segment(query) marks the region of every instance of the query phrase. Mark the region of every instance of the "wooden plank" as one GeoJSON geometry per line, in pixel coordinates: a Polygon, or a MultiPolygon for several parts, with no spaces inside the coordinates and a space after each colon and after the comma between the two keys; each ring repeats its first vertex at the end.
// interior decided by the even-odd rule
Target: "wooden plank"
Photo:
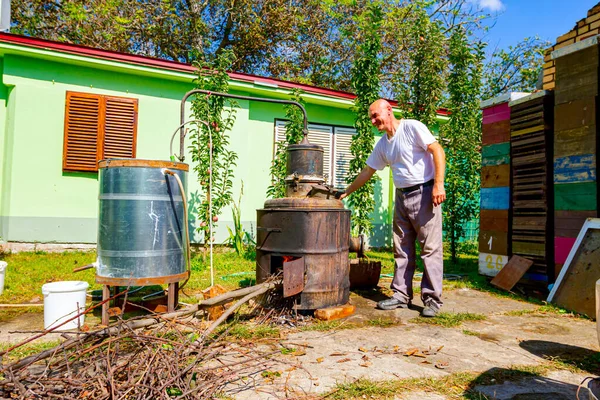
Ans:
{"type": "Polygon", "coordinates": [[[600,219],[587,220],[579,235],[551,292],[548,300],[560,306],[586,315],[594,319],[596,315],[595,286],[600,277],[600,219]]]}
{"type": "Polygon", "coordinates": [[[482,125],[482,145],[489,145],[507,142],[509,142],[510,138],[510,129],[509,120],[501,121],[482,125]]]}
{"type": "Polygon", "coordinates": [[[570,130],[586,126],[596,125],[596,118],[595,114],[596,110],[596,101],[595,97],[588,98],[557,105],[554,108],[554,117],[555,115],[554,127],[555,131],[570,130]]]}
{"type": "Polygon", "coordinates": [[[530,256],[535,256],[544,257],[546,253],[545,243],[540,243],[521,241],[514,241],[513,239],[512,246],[512,253],[515,254],[530,256]]]}
{"type": "Polygon", "coordinates": [[[555,96],[557,104],[565,103],[571,101],[594,97],[598,95],[598,81],[592,77],[588,77],[586,81],[580,83],[578,82],[570,82],[567,84],[560,84],[556,82],[555,96]]]}
{"type": "Polygon", "coordinates": [[[499,187],[497,188],[481,188],[481,209],[502,210],[509,210],[509,187],[499,187]]]}
{"type": "Polygon", "coordinates": [[[509,223],[508,222],[508,210],[480,210],[480,230],[485,231],[493,231],[508,232],[509,223]]]}
{"type": "Polygon", "coordinates": [[[573,238],[577,236],[587,218],[594,218],[598,216],[598,212],[596,210],[574,211],[569,211],[557,210],[554,212],[555,232],[555,237],[569,237],[573,238]]]}
{"type": "Polygon", "coordinates": [[[558,237],[554,239],[554,243],[555,263],[564,264],[576,240],[575,236],[572,238],[558,237]]]}
{"type": "Polygon", "coordinates": [[[502,164],[504,165],[482,167],[481,172],[481,188],[502,187],[509,186],[510,182],[510,164],[502,164]]]}
{"type": "Polygon", "coordinates": [[[596,125],[592,125],[590,126],[583,126],[578,128],[560,131],[555,131],[554,136],[554,153],[555,157],[559,157],[589,153],[590,149],[595,149],[597,141],[596,138],[596,125]]]}
{"type": "Polygon", "coordinates": [[[484,252],[480,252],[479,255],[478,270],[481,275],[490,276],[494,276],[505,266],[508,261],[509,257],[507,255],[486,253],[484,252]]]}
{"type": "Polygon", "coordinates": [[[499,156],[510,156],[510,142],[501,143],[490,145],[482,146],[482,158],[494,157],[499,156]]]}
{"type": "Polygon", "coordinates": [[[575,211],[596,210],[597,208],[597,188],[595,182],[587,182],[583,183],[554,184],[555,210],[571,210],[575,211]]]}
{"type": "Polygon", "coordinates": [[[513,255],[508,262],[498,273],[490,283],[499,288],[510,291],[514,286],[523,276],[532,265],[534,261],[515,255],[513,255]]]}
{"type": "Polygon", "coordinates": [[[495,254],[508,254],[508,236],[507,232],[497,231],[484,231],[480,230],[479,235],[479,252],[485,252],[495,254]]]}
{"type": "Polygon", "coordinates": [[[482,166],[495,166],[505,164],[509,164],[510,162],[510,155],[503,155],[499,156],[494,156],[490,157],[482,158],[482,166]]]}
{"type": "Polygon", "coordinates": [[[511,137],[513,137],[538,132],[542,132],[547,129],[549,128],[547,127],[549,126],[541,124],[543,125],[538,125],[533,127],[529,127],[525,129],[515,130],[511,130],[511,137]]]}
{"type": "Polygon", "coordinates": [[[483,124],[490,124],[495,123],[501,121],[510,120],[510,108],[507,102],[483,109],[482,112],[483,120],[483,124]]]}
{"type": "Polygon", "coordinates": [[[554,163],[554,183],[596,182],[596,159],[595,154],[586,154],[584,155],[575,155],[555,158],[554,163]]]}
{"type": "Polygon", "coordinates": [[[515,230],[546,231],[547,223],[547,216],[536,217],[532,216],[522,216],[514,215],[517,213],[513,213],[512,224],[513,234],[515,230]]]}

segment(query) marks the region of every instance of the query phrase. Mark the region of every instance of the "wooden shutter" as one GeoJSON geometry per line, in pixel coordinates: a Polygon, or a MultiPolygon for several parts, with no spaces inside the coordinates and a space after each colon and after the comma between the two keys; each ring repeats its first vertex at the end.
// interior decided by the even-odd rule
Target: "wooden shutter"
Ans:
{"type": "Polygon", "coordinates": [[[274,158],[277,153],[278,144],[281,143],[286,143],[286,121],[278,120],[276,120],[275,127],[275,132],[273,156],[274,158]]]}
{"type": "Polygon", "coordinates": [[[344,128],[336,127],[334,137],[334,152],[333,150],[334,158],[334,186],[337,188],[343,189],[347,187],[346,179],[348,175],[350,161],[353,157],[351,153],[350,148],[353,136],[356,135],[356,130],[352,128],[344,128]]]}
{"type": "Polygon", "coordinates": [[[105,97],[105,109],[104,136],[103,158],[135,158],[136,141],[137,133],[137,99],[122,98],[116,97],[105,97]]]}
{"type": "Polygon", "coordinates": [[[102,159],[109,158],[136,158],[137,121],[138,101],[136,99],[72,92],[67,92],[65,114],[65,128],[63,152],[63,171],[98,171],[97,162],[102,159]]]}
{"type": "Polygon", "coordinates": [[[333,180],[332,177],[331,164],[332,136],[332,127],[323,125],[309,124],[308,128],[309,130],[308,139],[310,143],[322,146],[324,150],[323,169],[323,173],[326,184],[331,184],[333,180]]]}
{"type": "Polygon", "coordinates": [[[103,104],[101,96],[89,94],[67,92],[65,114],[65,129],[63,151],[63,170],[72,171],[97,171],[97,162],[101,155],[101,146],[98,146],[99,140],[101,143],[101,123],[103,111],[103,104]]]}

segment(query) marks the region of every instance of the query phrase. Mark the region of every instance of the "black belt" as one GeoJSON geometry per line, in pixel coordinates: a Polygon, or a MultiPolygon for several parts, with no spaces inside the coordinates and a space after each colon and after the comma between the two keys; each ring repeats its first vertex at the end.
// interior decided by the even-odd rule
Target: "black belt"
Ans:
{"type": "Polygon", "coordinates": [[[428,187],[433,185],[434,184],[434,180],[432,179],[422,184],[419,184],[412,186],[404,188],[397,188],[403,193],[409,193],[419,189],[422,187],[428,187]]]}

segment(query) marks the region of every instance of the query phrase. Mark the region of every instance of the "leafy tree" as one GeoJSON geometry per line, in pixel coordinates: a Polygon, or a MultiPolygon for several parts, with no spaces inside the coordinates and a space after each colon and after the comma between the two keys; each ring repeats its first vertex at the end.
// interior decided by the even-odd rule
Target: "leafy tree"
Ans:
{"type": "Polygon", "coordinates": [[[449,235],[452,261],[456,263],[457,255],[457,246],[464,233],[464,224],[479,214],[479,201],[481,158],[479,152],[481,141],[481,114],[479,108],[479,98],[481,90],[481,83],[483,52],[483,46],[479,43],[474,43],[470,41],[464,28],[459,27],[451,34],[449,46],[449,59],[451,70],[448,79],[449,106],[451,113],[449,122],[443,128],[447,165],[445,183],[447,199],[443,207],[445,228],[449,235]]]}
{"type": "MultiPolygon", "coordinates": [[[[353,136],[350,148],[353,157],[350,161],[348,183],[353,181],[364,167],[367,159],[374,147],[374,134],[368,111],[370,105],[379,98],[380,84],[379,79],[381,43],[381,28],[383,16],[381,5],[371,2],[367,7],[359,22],[358,51],[352,70],[352,85],[356,94],[353,109],[356,115],[354,126],[358,134],[353,136]]],[[[352,230],[359,234],[369,233],[372,229],[370,214],[374,211],[375,203],[373,195],[375,179],[371,179],[349,197],[349,204],[353,210],[352,215],[352,230]]]]}
{"type": "Polygon", "coordinates": [[[538,36],[525,38],[514,46],[509,46],[508,49],[496,49],[492,55],[489,63],[487,63],[483,76],[483,80],[484,84],[483,89],[482,98],[486,99],[510,91],[517,91],[530,92],[536,89],[536,86],[543,67],[544,50],[550,46],[550,42],[542,40],[538,36]]]}
{"type": "Polygon", "coordinates": [[[419,120],[429,127],[436,123],[437,112],[445,87],[445,72],[447,65],[447,60],[445,46],[445,39],[440,21],[431,20],[425,9],[421,9],[414,12],[415,16],[411,21],[408,31],[408,44],[411,57],[405,69],[398,69],[395,76],[397,84],[396,89],[399,96],[399,107],[404,110],[406,116],[419,120]]]}
{"type": "MultiPolygon", "coordinates": [[[[286,138],[285,143],[278,143],[275,155],[272,164],[270,168],[270,172],[272,183],[267,190],[267,196],[271,198],[280,198],[285,197],[286,191],[286,185],[285,181],[287,164],[287,148],[289,144],[295,144],[300,143],[303,137],[303,114],[297,106],[289,105],[284,105],[287,120],[286,126],[286,138]]],[[[292,100],[300,103],[304,103],[301,97],[301,91],[294,88],[292,100]]]]}
{"type": "MultiPolygon", "coordinates": [[[[209,126],[199,123],[191,131],[191,143],[190,150],[194,164],[193,168],[200,182],[201,187],[200,202],[197,209],[198,217],[200,224],[199,230],[204,232],[204,240],[205,246],[211,239],[209,229],[209,223],[212,209],[213,225],[218,221],[218,217],[224,208],[232,202],[232,187],[233,169],[236,165],[237,154],[229,149],[229,136],[227,132],[231,129],[234,123],[237,104],[231,100],[229,108],[225,108],[225,98],[218,96],[196,95],[191,104],[193,118],[207,122],[209,126]],[[209,153],[212,147],[212,168],[210,164],[211,158],[209,153]]],[[[223,51],[212,64],[199,61],[195,63],[198,77],[194,81],[197,88],[217,92],[228,92],[229,78],[226,72],[233,62],[234,56],[231,51],[223,51]]]]}
{"type": "Polygon", "coordinates": [[[233,50],[237,57],[230,66],[233,71],[258,74],[347,91],[352,90],[351,69],[357,56],[360,16],[368,5],[377,3],[386,17],[381,26],[382,51],[380,57],[382,94],[390,98],[397,98],[392,80],[412,57],[411,34],[414,23],[425,14],[446,33],[454,26],[467,26],[473,29],[482,29],[481,20],[484,16],[471,0],[263,0],[208,1],[166,0],[101,0],[90,2],[78,0],[12,0],[12,32],[37,37],[191,63],[198,58],[211,63],[225,49],[233,50]]]}

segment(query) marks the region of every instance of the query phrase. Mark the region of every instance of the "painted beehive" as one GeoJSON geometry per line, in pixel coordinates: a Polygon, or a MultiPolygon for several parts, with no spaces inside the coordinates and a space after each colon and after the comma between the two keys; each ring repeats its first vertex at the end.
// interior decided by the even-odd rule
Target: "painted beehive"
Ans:
{"type": "Polygon", "coordinates": [[[482,137],[481,205],[480,216],[479,251],[479,272],[484,275],[495,276],[498,272],[508,261],[510,248],[509,235],[510,201],[510,113],[509,102],[525,95],[521,93],[510,93],[481,102],[483,116],[482,137]]]}
{"type": "Polygon", "coordinates": [[[556,67],[555,108],[554,156],[555,234],[554,242],[555,252],[555,273],[558,274],[567,257],[586,218],[598,216],[598,187],[596,181],[596,163],[599,145],[597,124],[598,104],[599,49],[597,37],[593,37],[552,52],[556,67]]]}
{"type": "Polygon", "coordinates": [[[553,124],[554,92],[541,91],[510,102],[510,128],[511,134],[510,143],[511,153],[510,157],[512,178],[511,193],[512,216],[511,221],[511,255],[518,255],[529,259],[534,262],[524,277],[523,281],[545,282],[554,280],[554,257],[553,239],[554,235],[553,174],[552,170],[553,152],[553,124]]]}

